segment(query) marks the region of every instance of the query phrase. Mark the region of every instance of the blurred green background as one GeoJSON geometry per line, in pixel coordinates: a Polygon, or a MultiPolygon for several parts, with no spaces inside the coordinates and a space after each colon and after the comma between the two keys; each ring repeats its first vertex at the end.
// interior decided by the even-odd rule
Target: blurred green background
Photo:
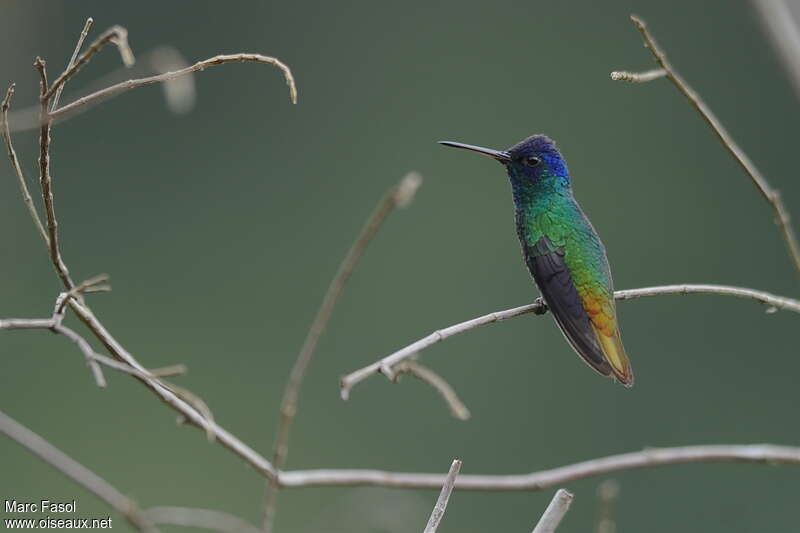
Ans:
{"type": "MultiPolygon", "coordinates": [[[[266,455],[271,448],[283,384],[308,326],[339,261],[379,197],[407,171],[417,169],[426,179],[412,207],[392,215],[355,273],[308,374],[292,441],[289,468],[353,467],[445,472],[454,456],[464,460],[463,473],[521,473],[645,447],[711,443],[797,443],[797,316],[767,313],[754,302],[711,296],[664,297],[620,303],[618,311],[638,382],[630,391],[594,375],[570,350],[550,318],[527,316],[460,335],[425,352],[424,361],[450,379],[474,414],[469,422],[454,421],[433,391],[409,378],[394,386],[377,377],[358,387],[346,404],[338,396],[338,377],[445,325],[531,301],[536,293],[521,260],[513,225],[509,186],[498,164],[438,147],[435,140],[450,139],[501,148],[539,131],[554,137],[570,163],[576,194],[606,243],[618,289],[689,281],[734,284],[797,296],[798,284],[767,205],[681,95],[664,79],[640,87],[610,81],[611,69],[647,70],[654,65],[627,15],[643,15],[681,73],[697,88],[800,217],[800,187],[792,157],[800,115],[796,98],[749,4],[745,2],[558,2],[188,2],[113,3],[95,2],[2,2],[0,21],[0,85],[17,82],[16,110],[35,104],[38,80],[31,63],[38,54],[48,60],[52,77],[65,65],[86,16],[95,17],[94,36],[113,23],[128,27],[132,48],[141,56],[158,45],[173,44],[192,61],[221,53],[252,51],[278,56],[292,67],[300,90],[299,105],[291,106],[279,71],[253,64],[225,65],[197,75],[198,107],[189,115],[169,114],[159,88],[140,88],[55,127],[52,161],[65,260],[77,280],[108,271],[115,291],[91,297],[91,305],[113,334],[149,368],[184,362],[191,372],[175,381],[204,397],[221,424],[266,455]]],[[[175,425],[175,415],[133,379],[108,371],[109,389],[96,389],[78,351],[64,339],[42,331],[2,333],[1,408],[147,506],[178,505],[223,509],[259,524],[264,481],[250,467],[196,430],[175,425]]],[[[621,491],[616,512],[619,532],[797,532],[798,470],[790,466],[698,464],[618,473],[621,491]]],[[[281,492],[278,531],[404,532],[422,530],[436,496],[434,491],[332,488],[281,492]]],[[[60,288],[4,159],[0,178],[0,317],[46,317],[60,288]]],[[[455,493],[440,532],[530,531],[553,493],[455,493]]],[[[0,500],[78,499],[79,516],[106,516],[107,506],[9,440],[0,438],[0,500]]],[[[601,478],[568,484],[577,499],[559,532],[592,532],[598,511],[595,492],[601,478]]],[[[108,48],[69,85],[63,102],[81,95],[99,78],[119,68],[119,54],[108,48]]],[[[14,137],[34,191],[36,186],[36,135],[28,130],[14,137]]],[[[130,527],[114,513],[116,530],[130,527]]]]}

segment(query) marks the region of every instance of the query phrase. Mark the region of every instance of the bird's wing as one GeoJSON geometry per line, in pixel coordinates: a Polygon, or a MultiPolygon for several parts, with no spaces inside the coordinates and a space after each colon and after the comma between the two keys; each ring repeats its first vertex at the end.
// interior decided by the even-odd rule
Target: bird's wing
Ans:
{"type": "Polygon", "coordinates": [[[565,337],[579,356],[600,374],[614,377],[626,386],[630,386],[634,380],[616,325],[612,300],[610,306],[608,296],[583,285],[576,285],[566,261],[564,248],[555,245],[544,235],[532,246],[525,246],[525,259],[528,267],[548,306],[565,337]]]}

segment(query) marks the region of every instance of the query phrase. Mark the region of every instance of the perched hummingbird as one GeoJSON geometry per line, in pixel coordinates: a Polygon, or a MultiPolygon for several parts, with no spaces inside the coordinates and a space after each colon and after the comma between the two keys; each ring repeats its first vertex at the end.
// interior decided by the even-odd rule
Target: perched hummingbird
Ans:
{"type": "Polygon", "coordinates": [[[627,387],[633,386],[634,377],[621,340],[616,314],[611,275],[604,247],[598,235],[574,198],[567,166],[553,140],[543,135],[533,135],[504,151],[500,151],[449,141],[440,141],[443,145],[473,151],[494,158],[505,166],[511,183],[515,210],[516,227],[526,265],[563,334],[576,353],[600,374],[614,378],[627,387]]]}

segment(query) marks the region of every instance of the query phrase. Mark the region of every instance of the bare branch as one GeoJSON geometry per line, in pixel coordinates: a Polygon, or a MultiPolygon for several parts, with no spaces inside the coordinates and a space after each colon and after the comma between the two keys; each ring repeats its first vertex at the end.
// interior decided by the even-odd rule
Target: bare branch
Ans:
{"type": "MultiPolygon", "coordinates": [[[[90,16],[86,21],[70,60],[67,66],[67,71],[75,65],[77,57],[80,52],[84,41],[93,23],[93,20],[90,16]]],[[[63,82],[57,89],[53,97],[50,107],[51,111],[56,109],[65,85],[63,82]]]]}
{"type": "Polygon", "coordinates": [[[36,226],[45,242],[49,246],[49,240],[48,236],[29,191],[26,181],[17,156],[12,143],[10,126],[8,120],[8,113],[15,86],[13,83],[8,89],[5,97],[2,102],[2,114],[0,118],[2,121],[2,133],[8,156],[17,176],[23,200],[36,226]]]}
{"type": "MultiPolygon", "coordinates": [[[[556,468],[526,474],[506,475],[461,475],[456,483],[457,490],[486,491],[535,491],[562,485],[581,479],[605,475],[612,472],[676,464],[710,462],[735,462],[800,465],[800,447],[783,446],[768,444],[747,445],[706,445],[665,448],[656,448],[599,458],[556,468]]],[[[323,469],[319,470],[301,470],[280,472],[280,482],[283,487],[291,488],[317,486],[375,486],[396,488],[437,489],[443,484],[445,478],[442,474],[406,473],[358,469],[323,469]]]]}
{"type": "Polygon", "coordinates": [[[49,100],[55,93],[60,88],[86,64],[98,52],[106,45],[110,43],[115,44],[119,50],[124,65],[130,67],[136,62],[129,46],[127,36],[127,30],[121,26],[115,25],[110,28],[98,37],[76,61],[70,63],[67,68],[53,83],[50,87],[43,95],[43,99],[49,100]]]}
{"type": "Polygon", "coordinates": [[[47,329],[66,336],[77,345],[88,360],[128,374],[136,378],[155,393],[166,404],[181,414],[185,420],[200,428],[244,460],[267,478],[277,477],[277,471],[270,462],[223,428],[215,423],[205,403],[187,390],[162,381],[144,367],[114,339],[89,309],[74,299],[68,299],[68,303],[82,321],[118,360],[111,359],[94,351],[86,340],[74,331],[62,325],[57,315],[47,319],[0,319],[0,330],[11,329],[47,329]]]}
{"type": "Polygon", "coordinates": [[[573,494],[564,489],[559,489],[555,494],[547,508],[537,524],[531,533],[554,533],[558,526],[569,509],[574,497],[573,494]]]}
{"type": "MultiPolygon", "coordinates": [[[[94,366],[102,365],[132,376],[147,380],[170,376],[181,375],[186,372],[186,366],[181,364],[158,369],[142,371],[123,363],[93,351],[87,340],[73,330],[61,324],[61,316],[55,315],[48,319],[0,319],[0,330],[25,329],[44,329],[63,335],[76,344],[86,358],[87,362],[94,371],[94,366]]],[[[201,409],[208,412],[207,419],[214,420],[204,403],[188,391],[180,388],[171,383],[169,387],[182,396],[186,396],[187,401],[201,405],[201,409]]],[[[106,387],[106,382],[98,367],[95,377],[100,387],[106,387]]]]}
{"type": "Polygon", "coordinates": [[[452,463],[449,471],[444,480],[439,496],[423,533],[435,533],[443,517],[445,512],[458,475],[462,465],[462,461],[455,459],[452,463]]]}
{"type": "Polygon", "coordinates": [[[437,331],[385,357],[377,362],[355,371],[343,377],[340,382],[342,399],[347,400],[353,386],[370,376],[377,373],[382,373],[388,377],[392,375],[392,367],[404,360],[408,359],[427,347],[442,341],[449,337],[475,328],[484,325],[529,313],[545,313],[546,307],[540,301],[533,304],[493,313],[451,326],[437,331]]]}
{"type": "Polygon", "coordinates": [[[59,303],[56,307],[56,313],[63,313],[64,307],[70,298],[76,297],[82,293],[93,292],[107,292],[111,290],[110,286],[106,285],[99,285],[111,279],[108,274],[99,274],[80,283],[59,297],[59,303]]]}
{"type": "Polygon", "coordinates": [[[237,516],[221,511],[208,509],[166,506],[148,508],[144,513],[153,523],[159,524],[198,528],[227,533],[260,533],[260,530],[237,516]]]}
{"type": "Polygon", "coordinates": [[[772,188],[764,176],[736,142],[704,101],[673,67],[649,31],[644,21],[633,14],[630,18],[641,34],[645,44],[660,67],[666,72],[666,76],[681,93],[685,96],[718,138],[726,149],[750,178],[758,190],[773,209],[776,223],[779,227],[790,257],[796,270],[800,275],[800,246],[790,222],[790,216],[777,190],[772,188]]]}
{"type": "MultiPolygon", "coordinates": [[[[395,365],[410,358],[424,349],[450,337],[488,324],[531,313],[542,314],[546,312],[546,305],[538,298],[535,303],[506,310],[495,312],[441,329],[387,356],[372,364],[355,371],[341,378],[340,383],[342,399],[347,400],[353,386],[374,374],[381,373],[391,378],[395,365]]],[[[625,300],[653,296],[675,294],[707,294],[724,295],[755,300],[769,306],[768,311],[782,309],[800,313],[800,301],[748,288],[706,284],[682,284],[615,291],[616,300],[625,300]]]]}
{"type": "Polygon", "coordinates": [[[59,471],[100,498],[126,518],[131,525],[142,532],[157,533],[157,529],[147,517],[140,512],[135,502],[107,482],[102,478],[61,451],[40,436],[0,411],[0,433],[4,434],[59,471]]]}
{"type": "Polygon", "coordinates": [[[188,367],[184,364],[176,364],[157,368],[149,370],[149,374],[157,378],[162,378],[180,376],[185,375],[188,371],[188,367]]]}
{"type": "Polygon", "coordinates": [[[776,310],[786,310],[800,313],[800,300],[779,296],[763,291],[748,288],[711,284],[677,284],[671,285],[650,287],[615,291],[615,299],[620,300],[638,299],[644,297],[667,295],[708,294],[727,296],[753,300],[768,306],[767,311],[772,313],[776,310]]]}
{"type": "Polygon", "coordinates": [[[152,84],[165,82],[190,73],[204,70],[210,67],[233,62],[254,62],[272,65],[281,69],[288,85],[291,99],[294,104],[297,100],[297,90],[290,68],[277,59],[259,54],[245,53],[229,55],[218,55],[181,69],[143,78],[128,80],[100,90],[69,103],[51,113],[51,119],[59,119],[85,105],[94,103],[99,100],[113,96],[128,90],[152,84]]]}
{"type": "MultiPolygon", "coordinates": [[[[131,80],[108,88],[83,98],[51,113],[48,109],[49,98],[53,95],[48,84],[45,63],[41,58],[37,58],[35,65],[40,75],[40,177],[47,221],[48,246],[51,260],[68,293],[76,288],[62,259],[58,243],[57,223],[53,203],[52,180],[49,169],[49,155],[50,131],[54,117],[106,95],[143,85],[166,81],[182,75],[216,65],[236,61],[252,61],[275,65],[282,69],[289,85],[292,97],[296,99],[296,89],[288,67],[276,59],[254,54],[238,54],[227,56],[217,56],[180,70],[138,80],[131,80]]],[[[67,303],[85,325],[116,359],[133,368],[132,375],[150,389],[163,401],[182,415],[185,420],[205,430],[208,435],[219,441],[267,477],[277,479],[278,472],[271,463],[213,421],[205,404],[197,397],[178,387],[169,384],[147,374],[147,370],[126,350],[111,335],[79,297],[66,297],[67,303]]],[[[125,52],[124,31],[118,31],[106,41],[107,34],[100,38],[53,84],[53,90],[60,86],[82,66],[105,42],[114,42],[125,52]]],[[[1,321],[4,329],[27,329],[43,326],[44,321],[12,320],[1,321]]],[[[48,321],[48,328],[53,329],[53,320],[57,320],[57,327],[62,328],[59,316],[48,321]]],[[[95,365],[97,358],[90,358],[91,364],[95,365]]],[[[82,338],[75,333],[75,342],[82,338]]],[[[60,328],[61,334],[70,335],[60,328]]],[[[82,349],[86,347],[79,343],[82,349]]]]}
{"type": "MultiPolygon", "coordinates": [[[[402,179],[399,184],[386,193],[368,219],[357,238],[346,254],[327,290],[293,366],[285,388],[280,407],[280,417],[273,450],[273,465],[280,470],[285,463],[288,453],[288,446],[292,423],[296,414],[298,399],[302,383],[319,341],[341,296],[350,277],[369,244],[391,212],[398,207],[405,207],[410,203],[421,183],[421,176],[412,171],[402,179]]],[[[277,479],[272,479],[266,489],[263,528],[266,533],[271,533],[276,507],[278,486],[277,479]]]]}
{"type": "MultiPolygon", "coordinates": [[[[151,379],[136,374],[137,379],[154,393],[167,405],[178,412],[189,422],[207,433],[213,434],[214,440],[220,443],[240,457],[267,478],[277,478],[278,472],[269,461],[215,422],[209,420],[199,411],[166,384],[157,379],[151,379]]],[[[70,307],[84,324],[115,358],[126,363],[138,371],[146,373],[147,369],[117,341],[89,309],[73,299],[69,303],[70,307]]]]}
{"type": "Polygon", "coordinates": [[[663,69],[655,69],[648,71],[639,73],[626,71],[613,71],[610,75],[611,79],[615,81],[624,81],[634,83],[644,83],[667,76],[667,72],[663,69]]]}
{"type": "Polygon", "coordinates": [[[440,395],[448,407],[452,416],[460,420],[468,420],[470,417],[470,413],[467,407],[461,400],[451,385],[442,377],[432,370],[412,360],[407,360],[398,364],[392,369],[395,374],[393,381],[397,381],[400,375],[406,373],[410,374],[434,388],[440,395]]]}
{"type": "Polygon", "coordinates": [[[49,255],[59,277],[67,290],[73,289],[75,285],[61,256],[58,237],[58,225],[55,212],[49,161],[50,134],[52,122],[48,109],[49,100],[46,96],[48,85],[45,61],[38,57],[34,63],[40,75],[40,154],[39,158],[40,176],[40,182],[45,209],[47,223],[49,255]]]}
{"type": "MultiPolygon", "coordinates": [[[[125,67],[100,78],[90,82],[88,92],[94,92],[117,83],[132,76],[148,76],[185,68],[190,65],[176,48],[169,46],[160,46],[137,58],[136,64],[129,68],[125,67]]],[[[187,75],[166,81],[161,85],[167,107],[172,113],[186,113],[193,109],[196,99],[196,93],[193,75],[187,75]]],[[[25,131],[39,127],[39,105],[9,112],[10,120],[10,132],[25,131]]],[[[80,107],[66,116],[53,120],[53,125],[90,110],[97,104],[102,103],[102,100],[96,100],[91,103],[80,107]]],[[[51,104],[51,112],[54,110],[51,104]]],[[[62,84],[61,89],[66,86],[62,84]]]]}

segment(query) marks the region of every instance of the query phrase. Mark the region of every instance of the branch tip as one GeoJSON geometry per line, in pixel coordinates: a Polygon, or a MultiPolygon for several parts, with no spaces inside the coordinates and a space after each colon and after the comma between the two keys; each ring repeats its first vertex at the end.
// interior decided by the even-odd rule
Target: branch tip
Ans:
{"type": "Polygon", "coordinates": [[[614,71],[610,73],[610,78],[615,81],[623,81],[633,83],[644,83],[667,76],[667,71],[664,69],[655,69],[653,70],[639,73],[626,71],[614,71]]]}
{"type": "Polygon", "coordinates": [[[423,180],[422,176],[418,172],[412,171],[407,174],[400,182],[395,192],[394,198],[398,207],[404,208],[408,207],[413,200],[423,180]]]}
{"type": "Polygon", "coordinates": [[[15,83],[12,83],[8,88],[5,96],[0,105],[0,109],[1,109],[3,113],[7,112],[10,106],[11,100],[15,92],[15,83]]]}
{"type": "Polygon", "coordinates": [[[444,515],[458,475],[462,465],[462,461],[456,458],[452,463],[449,471],[444,480],[439,496],[430,516],[429,520],[424,530],[424,533],[435,533],[444,515]]]}
{"type": "Polygon", "coordinates": [[[563,519],[573,501],[574,495],[570,492],[562,488],[557,491],[534,529],[532,533],[553,533],[557,528],[563,519]]]}

